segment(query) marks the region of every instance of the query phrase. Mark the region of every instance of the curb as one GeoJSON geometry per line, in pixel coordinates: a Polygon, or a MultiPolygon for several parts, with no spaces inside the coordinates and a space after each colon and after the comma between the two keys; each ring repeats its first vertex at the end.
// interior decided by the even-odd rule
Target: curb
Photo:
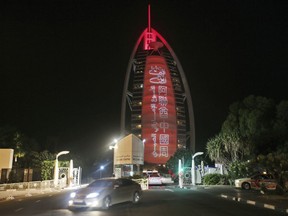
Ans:
{"type": "Polygon", "coordinates": [[[240,197],[234,197],[223,194],[219,195],[223,198],[230,200],[247,204],[252,205],[259,207],[268,209],[277,211],[279,212],[288,214],[288,208],[285,208],[277,207],[277,205],[275,205],[259,202],[252,200],[244,199],[240,197]]]}
{"type": "Polygon", "coordinates": [[[53,191],[49,189],[47,190],[37,190],[33,189],[19,190],[21,191],[14,189],[8,189],[10,190],[1,191],[0,194],[0,201],[10,200],[14,200],[15,198],[22,197],[30,197],[36,195],[52,192],[53,191]]]}

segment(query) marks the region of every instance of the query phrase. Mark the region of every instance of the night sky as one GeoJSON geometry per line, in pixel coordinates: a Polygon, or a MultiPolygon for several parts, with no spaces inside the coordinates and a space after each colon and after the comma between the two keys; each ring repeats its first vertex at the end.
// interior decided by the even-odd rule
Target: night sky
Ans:
{"type": "MultiPolygon", "coordinates": [[[[15,0],[7,1],[3,0],[0,4],[0,127],[8,124],[16,127],[29,136],[42,140],[46,137],[59,137],[59,151],[71,147],[74,151],[88,149],[90,153],[100,152],[120,134],[120,118],[122,94],[125,75],[130,55],[138,37],[147,26],[147,9],[148,1],[46,0],[25,1],[15,0]]],[[[196,140],[196,150],[204,150],[206,141],[219,132],[222,124],[228,113],[228,107],[232,103],[243,99],[251,94],[275,99],[275,101],[288,100],[288,42],[288,1],[219,0],[163,1],[151,1],[152,25],[169,43],[180,60],[190,86],[195,118],[196,140]]]]}

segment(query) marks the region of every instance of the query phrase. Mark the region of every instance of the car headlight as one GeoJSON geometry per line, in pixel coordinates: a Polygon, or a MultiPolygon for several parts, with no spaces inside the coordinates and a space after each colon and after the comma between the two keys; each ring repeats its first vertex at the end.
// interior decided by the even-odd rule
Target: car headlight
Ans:
{"type": "Polygon", "coordinates": [[[70,195],[71,198],[74,198],[76,195],[75,191],[74,193],[73,191],[70,195]]]}
{"type": "Polygon", "coordinates": [[[94,192],[96,193],[91,193],[86,196],[86,198],[94,198],[98,196],[100,194],[98,193],[94,192]]]}

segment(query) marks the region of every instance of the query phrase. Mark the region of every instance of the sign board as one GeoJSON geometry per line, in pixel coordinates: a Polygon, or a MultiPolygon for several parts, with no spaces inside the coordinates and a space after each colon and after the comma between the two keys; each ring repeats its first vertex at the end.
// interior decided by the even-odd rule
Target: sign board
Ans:
{"type": "Polygon", "coordinates": [[[14,150],[12,149],[0,149],[0,169],[12,169],[13,161],[14,150]]]}
{"type": "Polygon", "coordinates": [[[131,134],[118,141],[114,148],[114,164],[116,165],[131,164],[136,164],[143,165],[144,163],[144,148],[142,140],[141,140],[136,136],[132,134],[131,134]]]}

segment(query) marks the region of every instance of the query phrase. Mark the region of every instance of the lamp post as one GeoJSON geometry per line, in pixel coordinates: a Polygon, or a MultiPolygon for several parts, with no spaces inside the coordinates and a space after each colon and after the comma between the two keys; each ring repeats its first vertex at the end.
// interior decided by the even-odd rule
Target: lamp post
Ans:
{"type": "Polygon", "coordinates": [[[68,151],[63,151],[59,152],[56,156],[55,164],[54,173],[54,187],[58,186],[59,169],[58,164],[58,157],[62,155],[67,154],[70,152],[68,151]]]}
{"type": "Polygon", "coordinates": [[[111,150],[117,148],[117,146],[118,140],[116,139],[113,140],[113,145],[110,145],[109,148],[111,150]]]}
{"type": "Polygon", "coordinates": [[[143,164],[144,166],[145,156],[145,145],[146,139],[144,139],[142,140],[143,146],[143,164]]]}
{"type": "Polygon", "coordinates": [[[115,150],[116,150],[118,146],[117,147],[118,140],[116,139],[113,140],[113,145],[110,145],[109,148],[110,150],[114,149],[113,154],[113,163],[112,167],[113,171],[113,176],[115,176],[115,159],[116,161],[115,150]]]}
{"type": "Polygon", "coordinates": [[[102,177],[102,171],[104,168],[104,166],[102,164],[100,167],[100,180],[102,177]]]}
{"type": "Polygon", "coordinates": [[[182,188],[183,186],[183,177],[182,162],[180,158],[178,161],[178,173],[179,181],[178,179],[179,183],[179,187],[182,188]]]}
{"type": "Polygon", "coordinates": [[[192,185],[195,185],[195,163],[194,159],[195,157],[203,154],[203,152],[199,152],[195,153],[193,156],[192,154],[192,159],[191,174],[191,179],[192,185]]]}

